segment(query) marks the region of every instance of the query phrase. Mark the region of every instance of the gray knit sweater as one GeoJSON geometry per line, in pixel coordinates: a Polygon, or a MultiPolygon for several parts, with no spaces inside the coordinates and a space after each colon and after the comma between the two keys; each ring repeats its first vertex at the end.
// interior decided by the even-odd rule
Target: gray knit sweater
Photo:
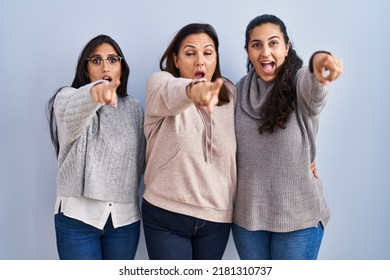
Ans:
{"type": "Polygon", "coordinates": [[[327,86],[318,83],[313,74],[309,72],[308,67],[304,67],[297,73],[297,100],[294,111],[289,120],[286,129],[279,129],[271,134],[265,132],[262,136],[258,131],[260,109],[273,84],[262,81],[253,69],[237,83],[237,102],[235,118],[237,145],[237,164],[238,180],[237,195],[234,208],[234,222],[239,225],[249,230],[264,230],[276,232],[286,232],[316,226],[320,221],[325,227],[330,217],[330,213],[324,198],[322,185],[320,180],[314,178],[310,168],[310,163],[315,160],[316,149],[315,140],[319,124],[319,115],[327,100],[327,86]]]}
{"type": "Polygon", "coordinates": [[[59,170],[57,178],[57,196],[85,197],[105,201],[110,201],[124,203],[133,203],[138,206],[138,189],[141,176],[144,170],[144,162],[145,140],[143,133],[143,111],[139,102],[130,96],[118,98],[117,108],[96,103],[92,99],[90,95],[90,88],[95,84],[89,84],[78,89],[67,87],[59,92],[54,103],[54,110],[57,122],[60,149],[58,158],[59,170]],[[100,125],[99,132],[97,135],[98,123],[97,110],[100,114],[100,125]]]}

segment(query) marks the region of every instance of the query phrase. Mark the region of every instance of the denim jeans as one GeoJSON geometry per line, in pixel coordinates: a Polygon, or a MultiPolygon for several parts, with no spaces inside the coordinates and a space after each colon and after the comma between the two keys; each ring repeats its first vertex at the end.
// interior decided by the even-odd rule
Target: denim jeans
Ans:
{"type": "Polygon", "coordinates": [[[140,221],[122,227],[114,228],[112,224],[111,215],[109,217],[103,230],[96,228],[81,221],[66,216],[60,212],[55,215],[55,224],[58,254],[61,260],[127,260],[134,259],[138,245],[140,233],[140,221]]]}
{"type": "Polygon", "coordinates": [[[237,225],[233,223],[232,230],[234,240],[240,259],[245,260],[313,260],[317,259],[318,254],[323,236],[323,227],[320,222],[317,227],[308,228],[290,232],[283,233],[264,231],[249,231],[244,228],[237,225]]]}
{"type": "Polygon", "coordinates": [[[142,217],[146,244],[149,257],[152,260],[217,260],[222,259],[229,237],[231,227],[231,223],[220,223],[212,222],[181,214],[168,211],[155,206],[143,199],[142,208],[142,217]]]}

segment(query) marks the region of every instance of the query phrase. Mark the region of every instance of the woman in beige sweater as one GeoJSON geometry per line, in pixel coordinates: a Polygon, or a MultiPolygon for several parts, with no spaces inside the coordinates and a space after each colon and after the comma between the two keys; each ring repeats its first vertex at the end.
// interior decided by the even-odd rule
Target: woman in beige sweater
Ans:
{"type": "Polygon", "coordinates": [[[229,235],[233,212],[233,203],[236,191],[236,147],[234,121],[235,90],[230,81],[222,78],[219,65],[218,48],[218,37],[211,25],[194,23],[183,27],[175,36],[159,62],[161,71],[153,74],[148,80],[144,130],[147,141],[144,201],[142,207],[143,223],[149,259],[221,259],[225,250],[229,235]]]}

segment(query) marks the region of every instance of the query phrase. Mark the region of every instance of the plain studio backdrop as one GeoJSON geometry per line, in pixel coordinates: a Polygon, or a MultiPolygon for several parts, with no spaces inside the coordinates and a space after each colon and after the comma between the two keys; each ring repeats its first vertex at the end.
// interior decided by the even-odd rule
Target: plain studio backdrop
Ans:
{"type": "MultiPolygon", "coordinates": [[[[87,0],[30,1],[14,0],[0,0],[0,83],[1,87],[0,132],[0,260],[45,260],[58,259],[56,248],[53,216],[55,199],[57,166],[54,149],[51,145],[45,111],[47,101],[59,87],[71,84],[78,56],[86,42],[98,34],[108,34],[119,43],[131,69],[127,93],[136,97],[144,106],[146,82],[149,75],[158,70],[159,59],[175,33],[183,26],[192,22],[210,23],[217,30],[220,40],[220,61],[223,75],[236,83],[246,72],[246,54],[244,48],[245,29],[250,20],[259,14],[270,13],[279,16],[285,23],[293,45],[306,64],[314,51],[327,50],[344,61],[344,74],[330,86],[330,98],[322,114],[318,138],[318,155],[316,161],[320,177],[323,181],[326,198],[331,210],[332,216],[326,229],[319,258],[324,260],[369,260],[390,259],[390,186],[389,181],[390,105],[389,81],[390,1],[385,0],[269,1],[253,0],[239,1],[119,0],[115,1],[87,0]]],[[[231,237],[223,259],[239,259],[231,237]]],[[[145,260],[147,255],[142,231],[136,259],[145,260]]]]}

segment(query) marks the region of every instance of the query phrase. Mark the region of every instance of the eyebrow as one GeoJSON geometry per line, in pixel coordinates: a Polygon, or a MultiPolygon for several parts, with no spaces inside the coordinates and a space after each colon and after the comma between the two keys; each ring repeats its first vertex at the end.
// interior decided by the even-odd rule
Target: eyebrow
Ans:
{"type": "MultiPolygon", "coordinates": [[[[95,53],[90,55],[92,56],[90,57],[98,56],[99,57],[103,57],[101,54],[95,53]]],[[[119,56],[117,54],[108,54],[107,57],[119,56]]]]}
{"type": "MultiPolygon", "coordinates": [[[[195,46],[190,44],[188,44],[184,46],[183,49],[187,48],[187,47],[191,48],[195,48],[195,46]]],[[[203,47],[205,48],[210,47],[215,48],[213,44],[208,44],[203,47]]]]}
{"type": "MultiPolygon", "coordinates": [[[[266,40],[269,41],[276,38],[279,39],[280,39],[280,37],[276,35],[272,36],[266,40]]],[[[257,39],[253,39],[251,42],[251,43],[254,42],[263,42],[261,40],[257,39]]]]}

